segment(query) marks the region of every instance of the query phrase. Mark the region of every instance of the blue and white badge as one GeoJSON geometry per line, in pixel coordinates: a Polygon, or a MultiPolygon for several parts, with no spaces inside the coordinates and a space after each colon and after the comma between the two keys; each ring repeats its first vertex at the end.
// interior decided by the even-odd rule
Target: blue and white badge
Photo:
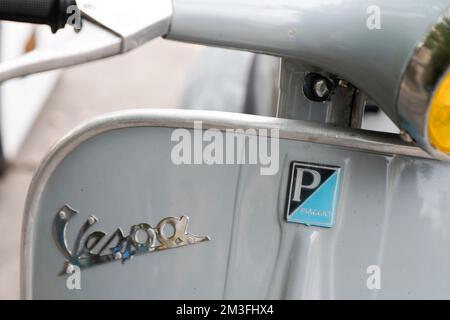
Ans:
{"type": "Polygon", "coordinates": [[[337,167],[328,166],[297,162],[293,162],[291,166],[288,198],[287,211],[287,222],[304,224],[310,226],[333,227],[338,203],[340,187],[340,177],[341,169],[337,167]]]}

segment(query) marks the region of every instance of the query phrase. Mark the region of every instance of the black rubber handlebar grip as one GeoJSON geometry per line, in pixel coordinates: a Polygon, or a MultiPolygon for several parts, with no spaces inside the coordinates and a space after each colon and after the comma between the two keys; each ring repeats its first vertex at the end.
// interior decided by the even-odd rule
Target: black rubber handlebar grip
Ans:
{"type": "Polygon", "coordinates": [[[38,24],[45,24],[50,26],[53,32],[55,32],[65,26],[70,16],[74,12],[68,13],[67,11],[70,6],[76,5],[75,0],[0,0],[0,20],[5,20],[38,24]]]}

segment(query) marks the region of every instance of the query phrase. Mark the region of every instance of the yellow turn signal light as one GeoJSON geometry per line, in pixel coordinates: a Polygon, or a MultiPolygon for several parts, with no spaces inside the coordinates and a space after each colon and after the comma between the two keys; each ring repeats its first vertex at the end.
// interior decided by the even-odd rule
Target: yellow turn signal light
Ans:
{"type": "Polygon", "coordinates": [[[450,75],[449,73],[443,81],[442,81],[435,94],[432,102],[429,117],[429,134],[430,140],[433,146],[440,151],[445,153],[450,154],[450,75]]]}

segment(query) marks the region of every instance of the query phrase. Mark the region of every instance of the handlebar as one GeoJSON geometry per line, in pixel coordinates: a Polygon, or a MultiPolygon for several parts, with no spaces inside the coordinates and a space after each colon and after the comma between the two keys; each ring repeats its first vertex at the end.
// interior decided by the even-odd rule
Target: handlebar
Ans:
{"type": "Polygon", "coordinates": [[[53,33],[65,27],[70,15],[68,12],[69,7],[76,5],[75,0],[0,0],[0,20],[5,20],[49,25],[53,33]]]}

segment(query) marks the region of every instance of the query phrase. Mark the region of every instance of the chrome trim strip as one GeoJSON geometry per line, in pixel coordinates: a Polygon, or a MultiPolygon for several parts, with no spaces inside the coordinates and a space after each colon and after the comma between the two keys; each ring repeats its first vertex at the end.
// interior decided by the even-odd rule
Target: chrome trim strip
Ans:
{"type": "Polygon", "coordinates": [[[448,9],[439,19],[417,48],[409,61],[404,73],[400,86],[397,113],[399,125],[408,131],[417,142],[422,147],[435,158],[445,161],[450,161],[450,155],[444,153],[434,148],[431,144],[429,138],[428,125],[430,105],[436,89],[442,80],[450,71],[450,9],[448,9]]]}
{"type": "Polygon", "coordinates": [[[194,129],[194,121],[203,121],[203,129],[214,128],[222,130],[229,129],[280,129],[280,138],[284,139],[331,145],[366,152],[390,155],[399,155],[423,158],[430,158],[428,154],[419,148],[402,141],[398,135],[335,127],[309,122],[224,112],[208,111],[157,109],[138,109],[118,112],[99,117],[75,129],[60,140],[50,151],[37,170],[30,185],[24,211],[22,230],[21,257],[21,297],[27,299],[31,299],[32,269],[32,261],[31,256],[32,250],[33,228],[41,195],[49,178],[54,170],[65,157],[82,143],[100,134],[114,130],[133,127],[157,127],[194,129]]]}

